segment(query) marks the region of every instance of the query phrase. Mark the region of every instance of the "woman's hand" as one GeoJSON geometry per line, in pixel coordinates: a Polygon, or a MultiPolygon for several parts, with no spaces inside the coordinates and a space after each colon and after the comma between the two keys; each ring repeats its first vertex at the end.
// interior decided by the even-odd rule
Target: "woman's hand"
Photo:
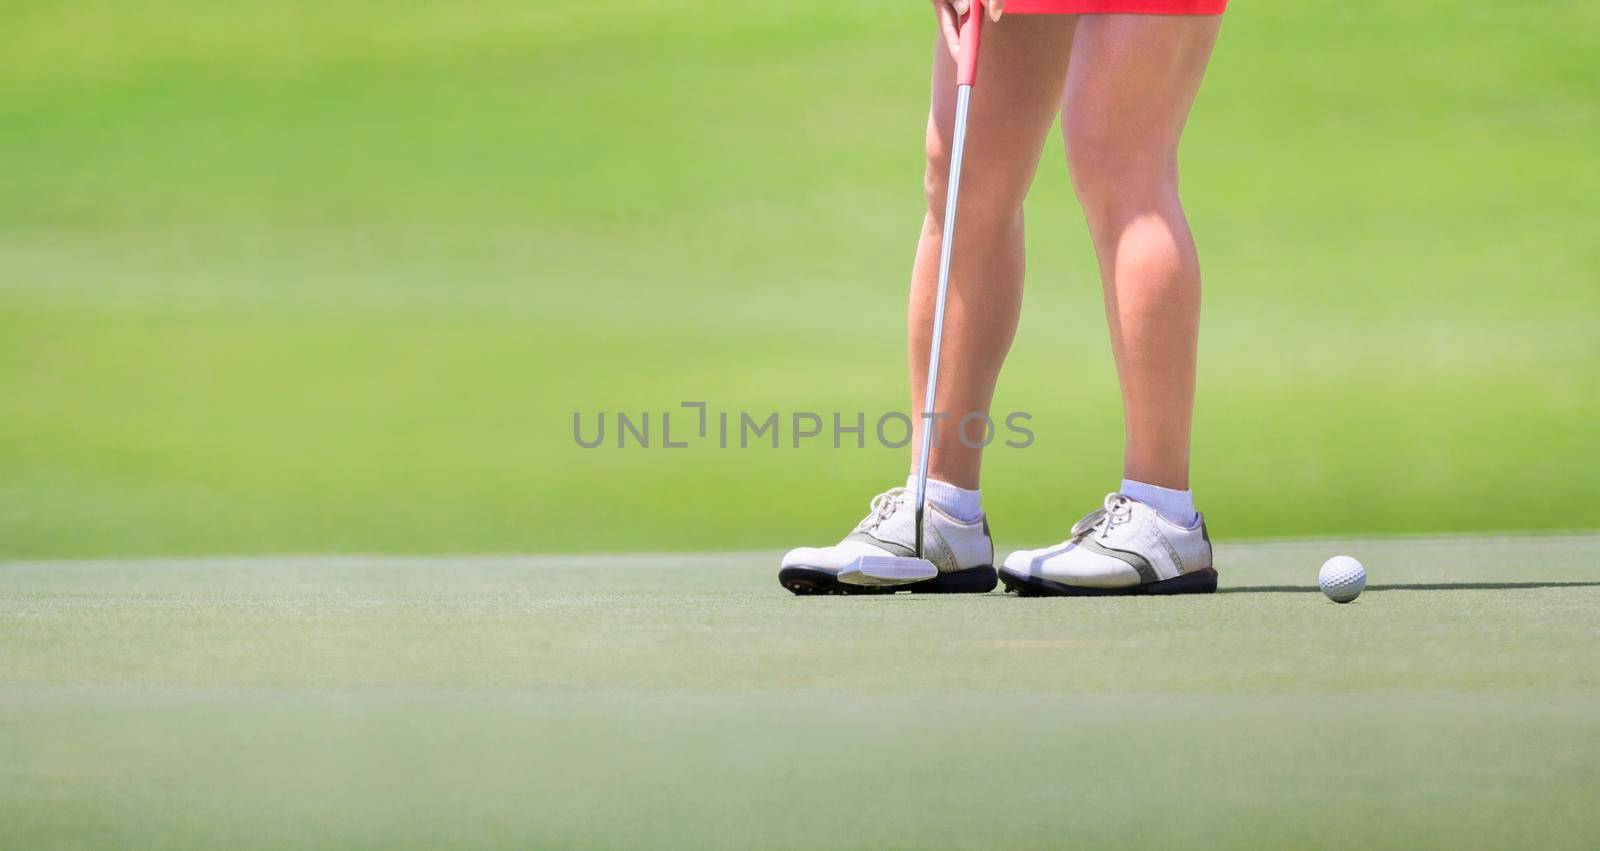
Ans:
{"type": "MultiPolygon", "coordinates": [[[[968,12],[974,0],[932,0],[938,20],[941,34],[952,59],[957,59],[959,55],[959,43],[960,21],[968,12]]],[[[992,21],[998,21],[1003,13],[1005,0],[986,0],[984,4],[992,21]]]]}

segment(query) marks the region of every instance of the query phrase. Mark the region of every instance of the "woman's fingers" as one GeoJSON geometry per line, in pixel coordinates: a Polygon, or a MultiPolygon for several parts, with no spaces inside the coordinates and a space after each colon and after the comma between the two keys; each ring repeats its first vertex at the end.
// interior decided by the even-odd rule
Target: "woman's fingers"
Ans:
{"type": "MultiPolygon", "coordinates": [[[[961,19],[969,13],[975,0],[932,0],[939,22],[940,30],[948,51],[953,59],[958,59],[960,50],[959,43],[960,39],[961,19]]],[[[999,21],[1004,11],[1005,0],[983,0],[991,21],[999,21]]]]}
{"type": "Polygon", "coordinates": [[[940,31],[952,60],[957,60],[959,56],[959,13],[954,9],[954,4],[958,2],[965,4],[968,0],[932,0],[933,5],[936,10],[940,31]]]}

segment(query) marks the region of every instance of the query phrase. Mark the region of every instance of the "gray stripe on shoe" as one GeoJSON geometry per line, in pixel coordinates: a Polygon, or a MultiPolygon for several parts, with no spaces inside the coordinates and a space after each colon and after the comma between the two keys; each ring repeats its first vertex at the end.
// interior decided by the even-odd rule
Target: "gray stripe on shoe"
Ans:
{"type": "Polygon", "coordinates": [[[915,557],[916,553],[913,547],[904,544],[875,537],[865,532],[857,531],[850,534],[844,539],[848,541],[856,541],[866,543],[888,551],[895,556],[904,557],[915,557]]]}
{"type": "Polygon", "coordinates": [[[923,557],[933,564],[942,572],[952,572],[959,569],[959,564],[953,551],[943,537],[936,529],[928,528],[924,534],[924,552],[923,557]]]}
{"type": "Polygon", "coordinates": [[[1091,537],[1087,537],[1078,544],[1084,549],[1102,555],[1118,559],[1126,563],[1136,571],[1144,584],[1158,581],[1158,575],[1152,564],[1140,554],[1106,547],[1091,537]]]}

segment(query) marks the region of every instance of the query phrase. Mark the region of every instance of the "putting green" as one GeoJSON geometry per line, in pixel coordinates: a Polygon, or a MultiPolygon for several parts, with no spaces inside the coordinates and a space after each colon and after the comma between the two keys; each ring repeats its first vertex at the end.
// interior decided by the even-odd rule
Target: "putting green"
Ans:
{"type": "Polygon", "coordinates": [[[0,574],[0,847],[153,846],[814,847],[1148,845],[1288,847],[1589,847],[1600,843],[1600,536],[1220,545],[1224,594],[1174,599],[793,598],[776,586],[773,555],[492,558],[334,558],[6,563],[0,574]],[[1336,551],[1363,558],[1374,583],[1354,605],[1332,605],[1311,587],[1318,564],[1336,551]]]}

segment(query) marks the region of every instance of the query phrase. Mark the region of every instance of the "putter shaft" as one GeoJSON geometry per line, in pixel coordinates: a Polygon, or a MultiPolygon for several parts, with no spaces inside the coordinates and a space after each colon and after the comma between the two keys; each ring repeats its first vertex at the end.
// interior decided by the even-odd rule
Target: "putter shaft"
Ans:
{"type": "MultiPolygon", "coordinates": [[[[953,139],[941,244],[935,309],[924,398],[922,430],[918,462],[915,497],[915,553],[918,558],[925,558],[923,529],[929,461],[936,409],[937,385],[958,198],[972,84],[958,85],[953,139]]],[[[982,15],[981,8],[977,8],[972,14],[982,15]]]]}

